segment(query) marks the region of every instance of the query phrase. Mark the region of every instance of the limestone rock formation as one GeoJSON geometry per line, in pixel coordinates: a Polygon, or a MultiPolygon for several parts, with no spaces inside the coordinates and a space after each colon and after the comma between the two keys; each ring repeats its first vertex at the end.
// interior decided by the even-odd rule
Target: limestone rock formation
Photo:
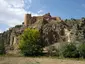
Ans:
{"type": "Polygon", "coordinates": [[[0,34],[0,43],[4,43],[6,53],[7,53],[11,50],[15,50],[16,48],[15,44],[16,46],[18,43],[18,38],[19,40],[18,35],[19,35],[23,32],[24,28],[23,29],[22,25],[18,25],[14,27],[9,29],[9,30],[6,31],[0,34]]]}
{"type": "Polygon", "coordinates": [[[80,40],[84,39],[85,37],[85,21],[84,17],[83,19],[73,19],[67,20],[69,19],[63,20],[59,17],[53,17],[49,14],[51,13],[48,13],[42,16],[33,16],[32,18],[31,14],[25,14],[24,23],[22,25],[18,25],[12,28],[11,28],[3,33],[0,34],[0,43],[1,43],[3,42],[5,46],[5,51],[8,52],[11,50],[15,50],[16,52],[19,41],[19,36],[23,33],[24,29],[29,28],[35,28],[39,30],[40,31],[42,43],[47,46],[58,42],[73,42],[77,40],[77,41],[80,40]],[[81,38],[78,37],[82,36],[81,37],[81,38]]]}

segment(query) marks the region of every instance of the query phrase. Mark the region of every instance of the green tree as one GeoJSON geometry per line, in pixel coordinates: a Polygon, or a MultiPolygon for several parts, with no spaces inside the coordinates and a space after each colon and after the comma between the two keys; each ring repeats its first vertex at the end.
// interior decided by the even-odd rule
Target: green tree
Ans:
{"type": "Polygon", "coordinates": [[[39,55],[42,51],[42,43],[40,41],[40,34],[38,30],[36,29],[32,29],[28,28],[28,30],[27,28],[21,36],[20,35],[20,40],[19,47],[21,51],[21,53],[25,55],[26,56],[32,56],[39,55]]]}

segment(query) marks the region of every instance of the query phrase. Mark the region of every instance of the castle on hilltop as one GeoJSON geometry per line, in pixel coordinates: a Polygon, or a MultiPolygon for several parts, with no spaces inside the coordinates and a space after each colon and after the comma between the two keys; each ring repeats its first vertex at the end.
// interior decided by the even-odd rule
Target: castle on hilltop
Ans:
{"type": "Polygon", "coordinates": [[[85,40],[85,18],[79,19],[69,19],[63,20],[59,17],[55,17],[54,15],[54,17],[49,14],[51,13],[47,13],[47,14],[40,16],[33,16],[30,14],[25,14],[24,20],[22,24],[21,25],[17,25],[14,27],[8,28],[10,29],[2,33],[0,33],[0,42],[1,46],[2,44],[4,45],[5,53],[8,53],[6,54],[10,53],[15,54],[19,54],[17,53],[21,51],[19,50],[18,46],[20,39],[20,35],[23,34],[24,30],[28,28],[36,29],[39,30],[40,34],[40,38],[42,43],[43,43],[43,45],[47,46],[51,45],[56,46],[58,45],[59,47],[59,43],[61,46],[61,44],[67,42],[65,43],[70,42],[68,43],[72,42],[76,42],[76,43],[78,42],[79,43],[85,40]],[[81,34],[82,36],[80,39],[81,34]]]}
{"type": "Polygon", "coordinates": [[[32,18],[31,14],[25,14],[24,22],[24,26],[29,26],[29,25],[34,23],[38,20],[41,19],[47,21],[54,20],[58,21],[62,21],[60,17],[53,17],[49,14],[51,13],[48,13],[42,16],[33,16],[32,18]]]}

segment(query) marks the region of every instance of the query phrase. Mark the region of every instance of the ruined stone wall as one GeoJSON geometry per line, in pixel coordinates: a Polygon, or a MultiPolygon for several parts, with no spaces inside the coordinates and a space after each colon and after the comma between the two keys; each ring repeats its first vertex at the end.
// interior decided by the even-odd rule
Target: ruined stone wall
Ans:
{"type": "Polygon", "coordinates": [[[31,17],[31,14],[25,14],[24,21],[24,26],[28,26],[27,27],[32,24],[33,24],[39,20],[45,21],[46,22],[50,22],[52,20],[61,21],[61,18],[59,17],[53,17],[49,14],[51,13],[48,13],[42,16],[35,16],[31,17]]]}

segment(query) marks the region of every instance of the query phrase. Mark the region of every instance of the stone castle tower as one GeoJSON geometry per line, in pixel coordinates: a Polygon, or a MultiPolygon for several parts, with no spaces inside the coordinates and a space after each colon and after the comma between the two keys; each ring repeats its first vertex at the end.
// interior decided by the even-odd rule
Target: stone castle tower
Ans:
{"type": "Polygon", "coordinates": [[[30,24],[31,20],[31,14],[25,14],[24,21],[24,26],[28,26],[30,24]]]}

